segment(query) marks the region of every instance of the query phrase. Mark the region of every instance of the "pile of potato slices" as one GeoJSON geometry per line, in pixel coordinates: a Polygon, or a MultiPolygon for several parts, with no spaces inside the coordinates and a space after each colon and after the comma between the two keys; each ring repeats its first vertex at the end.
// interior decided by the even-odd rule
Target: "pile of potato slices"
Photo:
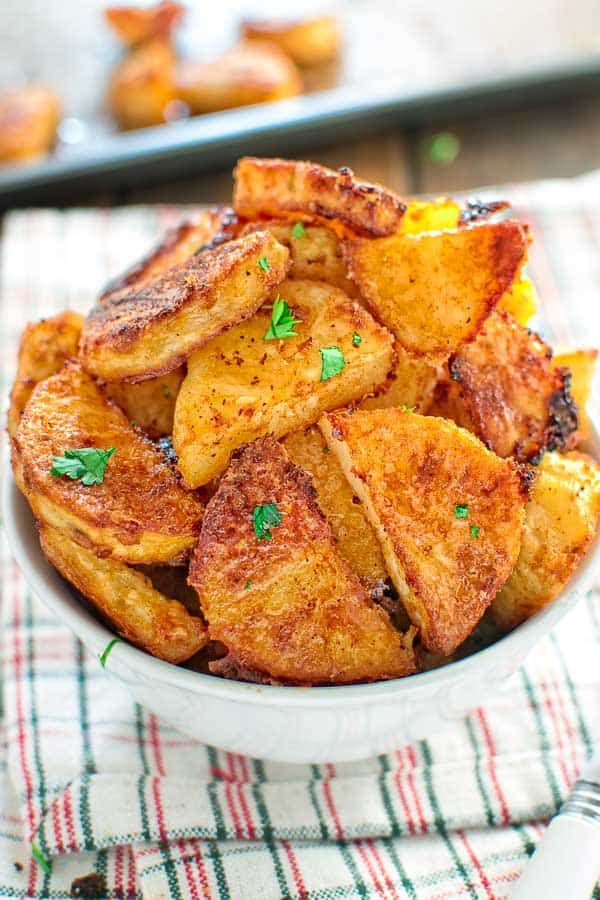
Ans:
{"type": "Polygon", "coordinates": [[[527,325],[536,308],[535,292],[524,272],[531,237],[527,225],[508,217],[504,203],[404,200],[381,186],[363,182],[347,169],[335,171],[308,162],[245,158],[236,167],[232,209],[211,209],[170,233],[152,253],[107,286],[86,318],[69,311],[25,328],[9,416],[14,474],[38,522],[42,549],[53,565],[123,638],[162,659],[227,678],[278,684],[317,685],[363,682],[404,676],[459,658],[534,614],[561,593],[594,538],[600,514],[600,468],[584,450],[590,427],[585,411],[597,351],[580,348],[556,355],[527,325]]]}

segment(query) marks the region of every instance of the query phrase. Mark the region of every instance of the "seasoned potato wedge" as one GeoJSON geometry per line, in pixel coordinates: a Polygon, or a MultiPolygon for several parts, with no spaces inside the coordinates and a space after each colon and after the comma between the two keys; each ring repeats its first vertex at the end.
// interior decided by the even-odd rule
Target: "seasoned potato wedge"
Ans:
{"type": "Polygon", "coordinates": [[[322,225],[274,219],[247,223],[242,230],[242,234],[263,230],[270,231],[279,242],[290,250],[291,266],[288,277],[294,279],[323,281],[340,289],[350,297],[356,297],[358,292],[353,282],[349,279],[340,241],[334,231],[322,225]]]}
{"type": "Polygon", "coordinates": [[[157,39],[140,45],[132,50],[114,69],[109,82],[107,100],[109,110],[121,129],[135,129],[161,124],[166,121],[166,111],[168,106],[176,97],[174,72],[175,58],[173,50],[167,42],[157,39]]]}
{"type": "Polygon", "coordinates": [[[130,563],[155,563],[175,561],[186,556],[197,540],[203,509],[200,502],[182,488],[171,466],[166,462],[160,450],[131,426],[126,416],[106,398],[102,391],[76,361],[70,360],[60,372],[38,385],[25,410],[13,441],[13,461],[17,482],[25,494],[37,518],[44,523],[67,532],[78,544],[93,545],[103,554],[130,563]],[[107,463],[103,482],[87,486],[80,481],[52,475],[53,457],[63,455],[66,450],[84,447],[117,448],[107,463]]]}
{"type": "Polygon", "coordinates": [[[578,409],[578,429],[569,438],[569,447],[574,447],[589,437],[590,423],[586,410],[598,355],[598,351],[593,349],[583,350],[583,349],[560,353],[554,356],[554,362],[556,366],[568,369],[571,374],[570,391],[578,409]]]}
{"type": "Polygon", "coordinates": [[[385,612],[371,602],[361,582],[338,552],[326,522],[315,501],[310,476],[291,463],[281,445],[265,437],[236,451],[213,499],[209,502],[199,543],[190,568],[190,581],[197,590],[212,639],[222,642],[240,666],[285,682],[304,684],[346,683],[402,676],[415,671],[410,635],[404,636],[393,627],[385,612]],[[256,525],[256,510],[273,503],[281,521],[259,540],[256,525]]]}
{"type": "Polygon", "coordinates": [[[43,85],[30,85],[24,87],[5,90],[0,93],[0,163],[30,161],[44,156],[52,149],[61,113],[61,105],[55,93],[43,85]]]}
{"type": "Polygon", "coordinates": [[[275,45],[259,42],[244,41],[211,62],[184,62],[177,68],[177,95],[197,114],[209,113],[236,107],[279,100],[301,94],[302,82],[293,61],[275,45]]]}
{"type": "Polygon", "coordinates": [[[361,403],[361,407],[367,409],[380,409],[394,407],[400,407],[423,413],[427,412],[432,402],[437,384],[447,373],[447,355],[443,354],[439,356],[431,355],[423,356],[404,349],[401,344],[397,342],[393,369],[384,388],[373,397],[369,397],[361,403]]]}
{"type": "Polygon", "coordinates": [[[8,430],[10,437],[14,436],[23,411],[36,385],[48,377],[58,372],[69,357],[76,356],[84,317],[72,311],[65,311],[51,318],[28,324],[22,333],[19,348],[16,377],[11,392],[8,416],[8,430]]]}
{"type": "Polygon", "coordinates": [[[531,500],[527,505],[524,533],[520,554],[514,571],[491,605],[492,613],[496,622],[506,629],[511,629],[541,609],[557,596],[572,576],[596,533],[600,519],[600,470],[594,460],[582,454],[574,453],[561,454],[547,453],[539,466],[531,500]]]}
{"type": "Polygon", "coordinates": [[[169,39],[175,26],[182,19],[184,12],[184,6],[170,0],[164,0],[152,6],[145,8],[129,6],[121,6],[107,7],[104,11],[105,19],[123,43],[129,47],[158,38],[169,39]]]}
{"type": "Polygon", "coordinates": [[[450,381],[439,383],[430,413],[450,418],[480,437],[486,445],[501,457],[514,456],[523,461],[538,462],[545,451],[563,448],[577,427],[577,409],[570,394],[568,372],[553,364],[551,349],[536,334],[519,325],[504,311],[496,310],[486,321],[476,338],[458,351],[450,361],[450,381]]]}
{"type": "Polygon", "coordinates": [[[519,325],[526,326],[537,310],[537,295],[534,287],[530,279],[522,276],[512,286],[503,296],[499,302],[498,308],[506,310],[519,325]]]}
{"type": "Polygon", "coordinates": [[[422,643],[429,652],[450,655],[468,636],[510,574],[518,556],[523,525],[525,493],[516,463],[495,457],[477,438],[447,421],[394,409],[382,410],[326,413],[319,422],[332,451],[336,454],[349,481],[379,537],[390,574],[412,622],[419,627],[422,643]]]}
{"type": "Polygon", "coordinates": [[[440,197],[430,201],[411,199],[407,201],[407,208],[401,224],[400,233],[405,234],[418,234],[427,232],[457,229],[459,224],[460,207],[457,202],[449,198],[440,197]]]}
{"type": "Polygon", "coordinates": [[[336,18],[329,14],[301,20],[271,19],[250,19],[243,22],[241,28],[242,38],[254,41],[266,41],[277,44],[298,66],[310,66],[324,64],[336,58],[340,49],[341,37],[340,29],[336,18]]]}
{"type": "Polygon", "coordinates": [[[157,378],[137,383],[117,382],[107,383],[105,387],[108,396],[125,414],[132,426],[140,427],[152,438],[158,438],[172,434],[176,400],[186,372],[184,366],[157,378]]]}
{"type": "Polygon", "coordinates": [[[245,442],[269,433],[279,437],[317,420],[323,411],[361,399],[384,381],[392,364],[393,351],[391,334],[372,319],[369,313],[338,290],[324,283],[288,280],[280,286],[281,295],[288,303],[297,322],[294,328],[297,336],[279,340],[264,340],[271,322],[271,308],[263,308],[251,319],[216,338],[188,360],[188,372],[177,399],[173,436],[174,447],[185,482],[191,489],[205,484],[224,470],[232,450],[245,442]],[[344,366],[338,374],[323,381],[323,358],[332,349],[343,354],[344,366]],[[360,334],[361,344],[354,346],[353,335],[360,334]]]}
{"type": "Polygon", "coordinates": [[[96,304],[84,324],[80,349],[85,366],[91,373],[108,381],[137,381],[163,374],[176,368],[194,351],[225,329],[251,315],[285,277],[290,253],[267,232],[258,232],[205,251],[169,269],[157,279],[139,289],[127,287],[96,304]],[[261,258],[268,259],[268,268],[264,269],[258,264],[261,258]]]}
{"type": "Polygon", "coordinates": [[[406,206],[398,196],[380,186],[360,181],[348,167],[335,171],[311,162],[246,157],[239,161],[234,172],[235,179],[233,205],[237,214],[248,219],[267,217],[295,219],[305,217],[331,223],[333,229],[368,236],[380,236],[392,234],[400,227],[406,206]]]}
{"type": "Polygon", "coordinates": [[[40,542],[45,555],[64,578],[83,594],[115,629],[120,636],[156,657],[172,663],[180,663],[190,658],[206,644],[208,639],[206,626],[201,618],[191,616],[183,604],[166,596],[155,589],[150,580],[139,572],[114,559],[98,557],[92,550],[81,546],[59,529],[43,525],[40,529],[40,542]]]}
{"type": "Polygon", "coordinates": [[[376,317],[391,330],[406,349],[422,355],[450,354],[464,341],[472,337],[503,294],[510,288],[526,257],[528,238],[526,227],[516,222],[508,221],[495,224],[481,224],[454,231],[416,235],[398,234],[377,240],[357,239],[343,242],[350,275],[376,317]]]}
{"type": "Polygon", "coordinates": [[[311,426],[288,435],[282,442],[292,463],[310,474],[316,491],[316,501],[326,517],[338,550],[369,592],[380,587],[388,578],[382,551],[374,531],[366,517],[359,499],[353,492],[335,456],[330,451],[318,428],[311,426]]]}

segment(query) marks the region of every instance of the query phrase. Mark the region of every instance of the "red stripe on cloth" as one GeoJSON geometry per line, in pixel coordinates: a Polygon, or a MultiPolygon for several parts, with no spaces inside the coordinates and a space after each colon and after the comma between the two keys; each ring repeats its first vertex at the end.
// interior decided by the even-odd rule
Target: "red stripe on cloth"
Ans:
{"type": "Polygon", "coordinates": [[[575,733],[564,698],[564,694],[562,689],[556,676],[553,676],[550,681],[556,697],[557,703],[565,728],[569,744],[572,766],[571,784],[575,782],[579,776],[580,765],[576,747],[576,738],[575,733]]]}
{"type": "Polygon", "coordinates": [[[235,773],[233,767],[233,761],[232,754],[228,752],[225,755],[228,766],[228,776],[224,783],[225,796],[227,804],[234,826],[236,838],[240,839],[244,838],[244,832],[241,823],[240,817],[238,813],[231,786],[233,781],[235,781],[235,773]]]}
{"type": "Polygon", "coordinates": [[[553,700],[550,694],[547,681],[543,679],[539,681],[539,686],[543,700],[543,704],[549,712],[555,734],[556,742],[558,750],[558,759],[559,767],[563,777],[563,782],[567,788],[571,788],[571,780],[568,773],[564,757],[564,752],[565,748],[560,725],[553,700]]]}
{"type": "Polygon", "coordinates": [[[360,840],[355,842],[355,846],[363,861],[373,885],[380,897],[386,897],[386,892],[382,884],[379,879],[376,871],[372,864],[363,842],[360,840]]]}
{"type": "Polygon", "coordinates": [[[287,856],[297,890],[299,900],[307,900],[308,894],[300,869],[296,855],[289,841],[283,839],[282,844],[287,856]]]}
{"type": "Polygon", "coordinates": [[[399,895],[387,869],[387,867],[377,848],[376,844],[372,838],[366,839],[366,844],[370,851],[382,875],[393,900],[399,900],[399,895]]]}
{"type": "Polygon", "coordinates": [[[464,831],[460,830],[458,834],[466,849],[470,859],[479,877],[480,882],[490,900],[495,900],[495,895],[493,891],[489,880],[464,831]]]}
{"type": "Polygon", "coordinates": [[[150,714],[148,720],[148,731],[150,743],[153,751],[157,771],[160,776],[166,775],[163,760],[162,749],[160,743],[160,730],[158,720],[154,714],[150,714]]]}
{"type": "Polygon", "coordinates": [[[414,771],[417,765],[417,760],[415,750],[412,745],[408,745],[406,750],[410,764],[410,768],[407,775],[408,784],[410,789],[417,812],[421,832],[424,833],[427,831],[427,821],[423,811],[419,795],[414,779],[414,771]]]}
{"type": "Polygon", "coordinates": [[[418,832],[404,791],[402,774],[403,776],[404,762],[400,750],[396,750],[396,756],[399,763],[396,769],[394,780],[398,794],[403,810],[409,834],[414,835],[418,832]]]}
{"type": "Polygon", "coordinates": [[[334,801],[331,789],[331,779],[335,777],[335,769],[332,763],[325,764],[326,776],[322,781],[322,788],[325,801],[330,814],[335,826],[336,832],[337,839],[343,839],[344,833],[334,801]]]}
{"type": "Polygon", "coordinates": [[[55,843],[59,853],[65,853],[65,846],[63,842],[62,832],[62,828],[59,805],[56,801],[52,805],[52,823],[54,834],[55,843]]]}
{"type": "Polygon", "coordinates": [[[212,893],[209,882],[208,875],[202,852],[202,841],[195,838],[191,838],[186,841],[190,845],[197,868],[197,873],[199,881],[205,900],[210,900],[212,893]]]}
{"type": "Polygon", "coordinates": [[[488,762],[488,767],[491,780],[500,808],[502,819],[502,824],[507,825],[510,821],[510,812],[506,797],[501,787],[498,777],[495,765],[496,748],[485,712],[480,706],[476,711],[489,755],[488,762]]]}
{"type": "Polygon", "coordinates": [[[72,852],[77,852],[78,848],[77,844],[71,796],[71,785],[68,785],[63,794],[63,800],[64,814],[67,832],[69,843],[69,847],[72,852]]]}
{"type": "Polygon", "coordinates": [[[237,783],[237,791],[242,812],[246,822],[248,837],[252,840],[256,840],[256,831],[251,812],[247,802],[244,788],[244,784],[248,783],[250,779],[249,771],[247,761],[244,757],[237,755],[237,761],[241,771],[241,783],[237,783]]]}
{"type": "Polygon", "coordinates": [[[186,847],[186,841],[182,839],[176,842],[180,852],[180,856],[183,862],[184,871],[190,894],[191,900],[200,900],[200,897],[194,877],[192,862],[187,854],[186,847]]]}
{"type": "Polygon", "coordinates": [[[160,790],[161,786],[160,781],[160,777],[154,776],[152,779],[152,792],[155,806],[160,838],[165,842],[167,839],[167,835],[165,823],[164,812],[160,790]]]}
{"type": "Polygon", "coordinates": [[[127,853],[128,867],[128,873],[127,888],[128,896],[132,897],[136,896],[137,881],[137,877],[134,854],[131,845],[127,845],[126,849],[127,853]]]}
{"type": "Polygon", "coordinates": [[[115,894],[123,894],[124,890],[123,873],[124,850],[123,846],[119,845],[115,847],[114,864],[114,872],[115,894]]]}

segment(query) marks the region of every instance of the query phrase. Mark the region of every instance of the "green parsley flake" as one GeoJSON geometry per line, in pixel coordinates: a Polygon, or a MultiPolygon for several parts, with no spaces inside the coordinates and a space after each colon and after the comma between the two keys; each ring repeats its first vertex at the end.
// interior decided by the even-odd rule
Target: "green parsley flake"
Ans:
{"type": "Polygon", "coordinates": [[[285,300],[281,298],[278,294],[273,304],[271,322],[267,331],[264,336],[264,340],[280,339],[297,336],[297,332],[293,330],[299,322],[294,316],[285,300]]]}
{"type": "Polygon", "coordinates": [[[252,580],[248,580],[245,584],[243,589],[245,590],[249,590],[252,585],[252,580]]]}
{"type": "Polygon", "coordinates": [[[319,349],[322,359],[322,366],[320,380],[322,382],[328,380],[342,371],[345,367],[345,359],[341,349],[337,346],[331,346],[331,347],[319,349]]]}
{"type": "Polygon", "coordinates": [[[113,447],[107,450],[91,447],[85,448],[66,450],[63,456],[54,456],[50,473],[56,477],[66,476],[74,480],[81,479],[82,484],[88,486],[102,483],[104,479],[104,472],[109,459],[117,448],[113,447]]]}
{"type": "Polygon", "coordinates": [[[358,347],[362,342],[362,338],[360,334],[358,332],[354,332],[352,339],[352,343],[354,347],[358,347]]]}
{"type": "Polygon", "coordinates": [[[253,526],[255,534],[259,540],[272,540],[271,528],[279,526],[282,520],[282,515],[279,510],[276,503],[267,503],[267,504],[255,506],[253,512],[253,526]]]}
{"type": "Polygon", "coordinates": [[[326,454],[330,452],[330,448],[328,446],[324,446],[323,449],[323,453],[326,454]]]}
{"type": "Polygon", "coordinates": [[[171,391],[169,387],[165,384],[162,384],[161,388],[162,390],[163,397],[168,398],[171,396],[171,391]]]}
{"type": "Polygon", "coordinates": [[[271,267],[266,256],[258,258],[258,264],[259,268],[265,272],[270,271],[271,267]]]}
{"type": "Polygon", "coordinates": [[[32,855],[42,869],[47,875],[51,874],[52,867],[51,862],[47,860],[37,845],[34,842],[31,846],[32,855]]]}
{"type": "Polygon", "coordinates": [[[454,512],[455,518],[460,519],[464,519],[468,518],[469,514],[469,510],[468,505],[464,504],[460,504],[455,506],[455,510],[454,512]]]}
{"type": "Polygon", "coordinates": [[[109,655],[113,648],[116,644],[122,642],[117,638],[113,638],[107,645],[99,657],[99,660],[103,668],[106,666],[107,660],[109,655]]]}
{"type": "Polygon", "coordinates": [[[306,235],[306,230],[303,223],[299,221],[294,224],[292,231],[292,236],[298,240],[304,238],[306,235]]]}
{"type": "Polygon", "coordinates": [[[416,410],[416,406],[409,406],[406,404],[402,404],[401,409],[405,412],[413,412],[416,410]]]}
{"type": "Polygon", "coordinates": [[[198,280],[196,276],[192,274],[190,274],[185,277],[185,281],[188,285],[193,287],[197,285],[198,284],[198,280]]]}
{"type": "Polygon", "coordinates": [[[472,538],[476,538],[479,534],[480,530],[480,527],[476,525],[471,525],[470,530],[470,534],[472,538]]]}

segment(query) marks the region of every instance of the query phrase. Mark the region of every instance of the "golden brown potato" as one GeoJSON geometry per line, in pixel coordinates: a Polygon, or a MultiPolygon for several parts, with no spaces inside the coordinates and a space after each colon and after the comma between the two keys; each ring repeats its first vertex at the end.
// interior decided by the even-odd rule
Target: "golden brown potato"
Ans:
{"type": "Polygon", "coordinates": [[[368,592],[381,587],[388,578],[382,551],[374,531],[366,517],[360,500],[354,493],[345,476],[336,457],[331,453],[318,428],[311,426],[288,435],[282,442],[292,463],[310,474],[316,491],[316,499],[329,524],[338,551],[361,580],[368,592]]]}
{"type": "Polygon", "coordinates": [[[509,290],[503,296],[499,302],[498,308],[506,310],[519,325],[526,326],[537,310],[537,295],[534,287],[530,279],[523,276],[515,281],[509,290]]]}
{"type": "Polygon", "coordinates": [[[245,442],[269,433],[279,437],[317,420],[323,411],[361,399],[384,381],[392,363],[392,336],[370,316],[368,312],[335,288],[320,282],[287,280],[280,287],[281,297],[288,303],[297,323],[293,329],[297,336],[279,340],[265,340],[272,314],[271,308],[263,308],[251,319],[217,337],[188,360],[188,373],[177,399],[173,437],[174,449],[179,458],[179,468],[188,487],[193,488],[205,484],[225,469],[231,451],[245,442]],[[323,381],[324,365],[335,356],[341,371],[323,381]],[[352,339],[358,334],[361,342],[355,346],[352,339]]]}
{"type": "Polygon", "coordinates": [[[28,324],[22,334],[19,347],[16,378],[12,388],[8,416],[8,434],[14,436],[23,411],[36,385],[61,369],[66,359],[76,356],[83,320],[83,316],[71,311],[65,311],[53,317],[28,324]]]}
{"type": "Polygon", "coordinates": [[[73,541],[62,530],[44,525],[40,528],[40,542],[45,555],[64,578],[89,600],[120,636],[156,657],[175,664],[185,661],[206,645],[208,639],[206,626],[201,618],[191,616],[180,602],[169,598],[155,589],[148,578],[126,565],[113,559],[98,557],[94,552],[73,541]]]}
{"type": "Polygon", "coordinates": [[[447,373],[447,354],[437,356],[431,355],[423,356],[404,349],[400,343],[396,341],[395,350],[395,359],[393,369],[384,388],[373,397],[369,397],[361,403],[361,407],[367,409],[381,409],[393,407],[401,407],[422,413],[427,412],[432,402],[437,384],[447,373]]]}
{"type": "Polygon", "coordinates": [[[495,224],[481,224],[458,230],[416,236],[399,234],[377,240],[358,239],[345,241],[344,248],[350,274],[376,317],[391,330],[406,349],[418,354],[433,356],[453,352],[464,341],[472,337],[503,294],[509,289],[525,260],[528,243],[527,228],[516,222],[508,221],[495,224]]]}
{"type": "Polygon", "coordinates": [[[164,0],[151,7],[144,8],[128,6],[107,7],[104,12],[106,20],[123,43],[129,47],[150,41],[156,38],[169,39],[175,27],[184,15],[184,6],[170,0],[164,0]]]}
{"type": "Polygon", "coordinates": [[[582,454],[574,453],[561,454],[547,453],[539,466],[531,500],[526,507],[525,525],[521,549],[515,569],[492,604],[492,613],[497,623],[506,629],[511,629],[540,610],[558,595],[576,570],[595,534],[600,520],[600,470],[594,460],[582,454]]]}
{"type": "Polygon", "coordinates": [[[427,232],[455,229],[459,227],[460,208],[459,203],[449,198],[439,197],[429,201],[411,199],[407,201],[407,209],[401,224],[400,230],[401,234],[419,234],[427,232]]]}
{"type": "Polygon", "coordinates": [[[586,410],[598,355],[598,351],[593,349],[567,351],[557,354],[554,358],[555,366],[568,369],[571,374],[570,389],[571,395],[577,406],[578,414],[578,428],[569,438],[568,447],[574,447],[588,439],[590,431],[590,422],[586,410]]]}
{"type": "Polygon", "coordinates": [[[0,163],[31,161],[44,156],[50,151],[54,142],[61,113],[60,101],[54,92],[41,85],[32,85],[10,89],[0,93],[0,163]]]}
{"type": "Polygon", "coordinates": [[[336,58],[340,50],[341,36],[339,25],[335,17],[329,14],[301,20],[269,19],[250,19],[242,22],[241,29],[242,38],[257,41],[265,41],[277,44],[298,66],[310,66],[328,63],[336,58]]]}
{"type": "Polygon", "coordinates": [[[132,427],[124,414],[106,398],[102,391],[75,360],[69,360],[59,373],[42,382],[35,390],[22,417],[13,441],[13,461],[17,482],[25,494],[36,517],[45,524],[63,530],[78,543],[94,546],[101,553],[129,563],[168,563],[185,557],[195,543],[199,532],[203,509],[199,501],[182,488],[172,468],[165,460],[160,450],[132,427]],[[101,483],[87,485],[66,476],[58,477],[51,473],[54,457],[61,457],[66,451],[87,447],[116,450],[109,460],[101,483]]]}
{"type": "Polygon", "coordinates": [[[568,372],[553,364],[551,349],[537,335],[519,325],[504,311],[496,310],[486,321],[475,339],[461,348],[450,361],[450,380],[438,385],[431,414],[450,418],[476,435],[500,457],[515,455],[521,461],[538,462],[545,451],[564,448],[570,436],[577,428],[577,409],[570,394],[568,372]]]}
{"type": "Polygon", "coordinates": [[[242,228],[241,235],[260,230],[269,231],[280,242],[290,250],[291,266],[288,277],[294,279],[323,281],[340,289],[350,297],[356,297],[358,292],[353,282],[349,280],[339,238],[329,227],[307,222],[296,222],[275,219],[249,222],[242,228]]]}
{"type": "Polygon", "coordinates": [[[123,382],[106,383],[105,388],[108,397],[122,409],[131,424],[142,429],[153,439],[172,434],[176,400],[186,372],[184,366],[176,370],[159,377],[134,384],[123,382]]]}
{"type": "Polygon", "coordinates": [[[166,109],[176,97],[174,68],[175,64],[174,52],[169,44],[162,40],[154,40],[143,44],[135,48],[119,62],[112,74],[109,82],[107,99],[109,110],[121,129],[134,129],[163,124],[166,120],[166,109]]]}
{"type": "Polygon", "coordinates": [[[216,493],[208,505],[200,540],[190,568],[190,581],[197,590],[212,639],[222,642],[238,665],[282,681],[300,684],[346,683],[402,676],[415,671],[411,635],[405,636],[395,630],[385,612],[372,603],[360,581],[337,551],[324,517],[315,502],[310,476],[290,462],[282,446],[268,437],[237,449],[216,493]],[[267,504],[279,521],[276,525],[273,518],[266,534],[259,517],[267,504]]]}
{"type": "Polygon", "coordinates": [[[475,436],[442,419],[422,416],[396,409],[366,411],[325,413],[319,424],[376,531],[394,584],[412,621],[420,630],[421,641],[428,651],[450,655],[470,633],[512,571],[519,552],[523,525],[525,493],[516,463],[495,457],[475,436]]]}
{"type": "Polygon", "coordinates": [[[195,114],[200,114],[259,103],[274,101],[296,96],[302,92],[302,83],[294,63],[274,44],[245,41],[234,47],[215,60],[208,62],[182,62],[177,69],[177,94],[195,114]]]}
{"type": "Polygon", "coordinates": [[[289,264],[289,252],[267,232],[258,232],[209,249],[174,266],[140,289],[127,287],[111,294],[95,306],[84,323],[80,349],[85,366],[91,373],[108,381],[139,381],[171,371],[181,365],[190,354],[225,329],[251,315],[285,277],[289,264]],[[259,263],[261,259],[268,260],[264,269],[259,263]]]}
{"type": "Polygon", "coordinates": [[[406,206],[396,194],[378,185],[371,184],[356,178],[351,170],[345,167],[337,171],[309,162],[246,157],[239,160],[234,172],[235,183],[234,187],[233,206],[239,216],[250,219],[266,218],[317,219],[343,234],[350,233],[375,237],[392,234],[400,227],[406,206]]]}

